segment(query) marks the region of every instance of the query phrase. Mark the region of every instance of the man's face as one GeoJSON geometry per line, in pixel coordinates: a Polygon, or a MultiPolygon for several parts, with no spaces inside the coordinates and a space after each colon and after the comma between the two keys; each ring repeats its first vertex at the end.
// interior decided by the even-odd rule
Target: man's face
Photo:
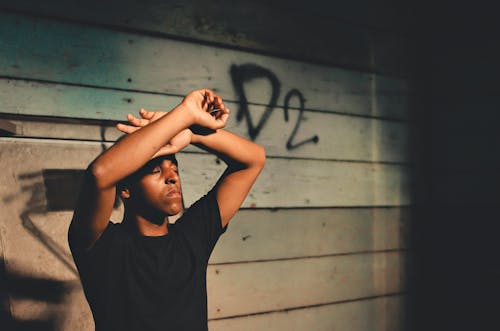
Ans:
{"type": "Polygon", "coordinates": [[[182,209],[182,194],[177,165],[169,159],[160,159],[149,164],[144,168],[144,172],[137,184],[137,190],[140,191],[137,197],[140,201],[137,201],[145,208],[153,208],[170,216],[178,214],[182,209]]]}

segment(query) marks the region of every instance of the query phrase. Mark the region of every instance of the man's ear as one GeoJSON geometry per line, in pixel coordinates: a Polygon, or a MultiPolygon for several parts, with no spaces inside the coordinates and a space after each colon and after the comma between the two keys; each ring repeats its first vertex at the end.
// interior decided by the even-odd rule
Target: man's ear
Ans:
{"type": "Polygon", "coordinates": [[[129,199],[131,195],[130,192],[129,188],[123,188],[120,192],[120,196],[125,199],[129,199]]]}

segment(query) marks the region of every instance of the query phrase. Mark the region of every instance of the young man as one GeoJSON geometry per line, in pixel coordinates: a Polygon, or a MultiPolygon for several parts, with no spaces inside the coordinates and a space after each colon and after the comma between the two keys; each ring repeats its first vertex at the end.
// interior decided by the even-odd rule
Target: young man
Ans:
{"type": "Polygon", "coordinates": [[[117,128],[128,134],[99,156],[88,166],[68,234],[71,251],[79,271],[85,294],[91,308],[97,330],[207,330],[206,270],[209,258],[215,244],[230,220],[240,207],[265,163],[265,152],[261,146],[223,130],[229,114],[220,97],[209,90],[204,89],[189,93],[178,106],[168,113],[141,111],[142,119],[127,115],[132,126],[118,124],[117,128]],[[228,167],[211,191],[195,203],[172,225],[168,225],[168,217],[178,214],[182,209],[182,192],[174,153],[191,143],[212,152],[225,161],[228,167]],[[125,204],[125,211],[122,224],[109,222],[118,185],[125,204]]]}

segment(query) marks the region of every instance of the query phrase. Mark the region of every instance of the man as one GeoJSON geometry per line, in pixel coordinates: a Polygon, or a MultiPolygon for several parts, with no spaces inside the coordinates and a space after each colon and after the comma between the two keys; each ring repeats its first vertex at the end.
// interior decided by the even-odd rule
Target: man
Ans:
{"type": "Polygon", "coordinates": [[[226,124],[229,114],[220,97],[209,90],[204,89],[189,93],[180,104],[168,113],[141,111],[141,119],[128,115],[131,126],[118,124],[117,128],[128,134],[99,156],[88,166],[68,234],[71,250],[80,274],[86,297],[91,308],[97,330],[207,330],[206,269],[210,255],[218,238],[225,230],[229,221],[238,210],[265,164],[265,152],[261,146],[222,129],[226,124]],[[175,154],[191,143],[214,153],[229,166],[210,192],[191,206],[174,225],[168,225],[168,218],[182,211],[182,193],[175,154]],[[121,198],[126,202],[123,222],[116,224],[109,221],[118,185],[121,198]]]}

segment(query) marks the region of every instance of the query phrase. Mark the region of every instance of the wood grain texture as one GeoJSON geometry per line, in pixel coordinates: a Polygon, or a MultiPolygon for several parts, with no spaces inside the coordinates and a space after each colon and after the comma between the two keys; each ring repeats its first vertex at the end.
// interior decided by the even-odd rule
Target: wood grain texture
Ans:
{"type": "MultiPolygon", "coordinates": [[[[410,204],[409,179],[409,168],[397,165],[329,161],[278,159],[269,159],[263,171],[243,204],[244,207],[258,207],[263,208],[286,207],[379,206],[398,206],[410,204]]],[[[61,160],[57,169],[84,169],[104,149],[100,143],[90,142],[76,142],[11,138],[3,138],[0,144],[2,158],[13,168],[20,157],[26,162],[36,162],[40,164],[48,155],[61,160]],[[69,157],[78,160],[79,166],[75,168],[65,161],[69,157]],[[38,157],[31,156],[36,153],[38,157]]],[[[188,206],[204,194],[213,186],[225,167],[215,156],[204,154],[180,153],[178,158],[185,202],[188,206]]]]}
{"type": "MultiPolygon", "coordinates": [[[[239,211],[231,222],[227,232],[219,240],[209,262],[213,265],[232,263],[280,260],[362,253],[375,251],[404,250],[408,247],[409,210],[400,208],[346,209],[335,208],[310,210],[282,209],[276,211],[244,209],[239,211]]],[[[33,225],[43,233],[52,233],[54,240],[65,240],[65,228],[72,216],[72,210],[64,211],[45,211],[31,214],[33,225]],[[54,223],[65,223],[54,232],[54,223]]],[[[111,218],[114,222],[121,222],[123,215],[123,204],[113,211],[111,218]]],[[[7,238],[9,245],[18,245],[7,238]]],[[[71,257],[65,260],[72,264],[71,257]]],[[[59,245],[65,247],[65,243],[61,241],[59,245]]],[[[18,219],[14,212],[11,217],[18,219]]]]}
{"type": "Polygon", "coordinates": [[[213,43],[229,47],[243,48],[255,52],[264,52],[286,57],[299,58],[313,62],[321,62],[331,65],[352,67],[402,76],[411,74],[411,65],[415,55],[412,48],[415,43],[413,39],[406,35],[409,25],[408,10],[392,6],[382,6],[364,0],[348,3],[325,2],[321,0],[304,3],[299,1],[273,2],[236,1],[231,7],[222,1],[213,1],[210,6],[205,6],[198,0],[185,0],[180,2],[157,0],[150,0],[139,2],[132,0],[109,0],[105,2],[94,0],[89,0],[84,3],[76,3],[58,0],[42,3],[36,0],[20,0],[4,3],[3,7],[36,15],[76,21],[109,26],[114,28],[140,31],[144,33],[162,34],[204,43],[213,43]]]}
{"type": "MultiPolygon", "coordinates": [[[[241,263],[226,265],[213,265],[209,267],[208,278],[210,290],[211,319],[224,317],[226,312],[245,315],[328,303],[393,293],[401,284],[402,271],[397,271],[404,263],[401,259],[404,254],[396,252],[349,255],[342,256],[253,263],[241,263]],[[262,304],[259,300],[265,300],[267,304],[262,304]],[[321,302],[311,303],[318,300],[326,300],[321,302]],[[228,305],[233,308],[226,311],[228,305]],[[234,296],[233,300],[227,297],[234,296]]],[[[7,238],[9,267],[35,278],[44,277],[70,285],[67,292],[61,300],[61,306],[34,301],[14,300],[13,309],[18,318],[32,317],[35,311],[58,311],[61,315],[61,323],[67,327],[76,326],[81,330],[92,330],[91,316],[75,274],[63,265],[60,260],[47,248],[46,243],[50,240],[58,244],[64,254],[69,254],[66,239],[66,232],[71,216],[71,212],[34,212],[29,214],[30,221],[38,228],[38,237],[26,230],[17,214],[23,207],[26,195],[17,197],[9,203],[9,211],[0,218],[0,227],[7,238]],[[34,265],[33,261],[45,261],[34,265]]],[[[335,323],[351,323],[355,326],[370,322],[373,315],[383,319],[376,323],[383,323],[386,315],[385,323],[395,323],[394,317],[390,318],[392,310],[386,311],[386,303],[362,308],[356,305],[342,308],[344,304],[329,305],[328,313],[340,314],[335,307],[346,313],[345,309],[360,313],[365,312],[352,320],[347,313],[345,319],[335,319],[335,323]]],[[[300,309],[289,311],[291,318],[306,318],[302,323],[326,323],[331,326],[332,320],[325,316],[321,307],[312,307],[305,310],[300,309]]],[[[274,312],[246,320],[249,326],[265,323],[280,325],[284,322],[280,312],[274,312]]],[[[238,318],[228,320],[213,321],[213,324],[227,327],[244,322],[238,318]]],[[[268,230],[270,239],[275,238],[274,230],[271,226],[268,230]]],[[[231,227],[224,236],[236,236],[231,227]]],[[[308,222],[302,222],[305,233],[307,226],[308,222]]],[[[345,234],[347,240],[349,236],[348,230],[345,234]]],[[[290,228],[291,237],[294,229],[290,228]]],[[[261,212],[251,211],[255,214],[261,212]]]]}
{"type": "Polygon", "coordinates": [[[336,208],[334,209],[280,209],[276,211],[264,210],[240,210],[231,222],[225,235],[220,238],[210,260],[211,264],[280,259],[302,258],[346,253],[406,249],[410,222],[410,210],[403,208],[356,208],[350,209],[336,208]]]}
{"type": "Polygon", "coordinates": [[[184,95],[191,90],[206,87],[214,88],[229,101],[240,100],[235,91],[230,74],[232,66],[248,65],[261,68],[267,72],[263,77],[259,69],[250,71],[242,78],[247,101],[251,103],[268,104],[272,93],[269,77],[275,80],[278,92],[277,105],[283,106],[286,93],[293,89],[299,90],[306,100],[305,108],[369,116],[398,118],[403,119],[408,117],[408,84],[406,80],[328,67],[244,52],[160,38],[156,38],[66,23],[60,23],[39,18],[28,18],[11,14],[1,13],[0,28],[0,65],[3,69],[2,75],[72,84],[81,84],[109,88],[144,91],[174,95],[184,95]]]}
{"type": "Polygon", "coordinates": [[[209,266],[207,272],[207,289],[209,301],[209,318],[215,318],[244,315],[252,313],[280,310],[288,308],[305,306],[401,292],[405,289],[403,272],[404,254],[400,252],[386,252],[388,253],[365,254],[280,261],[209,266]]]}
{"type": "MultiPolygon", "coordinates": [[[[73,3],[56,0],[49,4],[22,0],[8,6],[36,14],[32,16],[0,12],[0,113],[49,117],[43,121],[9,118],[7,127],[17,138],[0,138],[0,166],[4,172],[0,179],[0,259],[5,258],[8,273],[53,282],[64,289],[53,302],[35,297],[13,297],[9,308],[18,320],[31,320],[46,316],[62,330],[93,330],[93,323],[67,246],[66,233],[71,215],[71,195],[77,195],[77,175],[120,135],[106,123],[96,126],[97,120],[122,120],[127,112],[136,113],[139,108],[172,109],[189,90],[209,86],[225,97],[234,114],[228,129],[246,137],[250,135],[246,121],[237,122],[234,115],[247,107],[255,126],[263,115],[274,90],[277,101],[261,129],[254,132],[255,140],[267,148],[269,159],[265,169],[246,201],[215,249],[208,268],[210,330],[332,330],[400,330],[403,301],[405,262],[410,209],[404,206],[411,204],[408,142],[409,136],[409,80],[309,63],[243,51],[246,47],[291,58],[308,58],[375,72],[388,72],[406,76],[408,38],[373,31],[369,28],[338,22],[328,32],[329,40],[306,39],[311,46],[302,48],[305,38],[292,33],[274,44],[278,28],[288,29],[293,20],[275,20],[274,25],[254,24],[254,15],[248,15],[250,29],[236,16],[210,24],[209,15],[221,14],[196,2],[173,4],[156,0],[99,2],[90,0],[88,11],[73,3]],[[320,141],[291,149],[286,147],[300,109],[298,94],[303,97],[306,110],[294,142],[318,135],[320,141]],[[237,93],[239,82],[234,73],[247,68],[241,87],[246,99],[237,93]],[[291,114],[288,123],[283,118],[287,105],[291,114]],[[287,104],[286,94],[297,91],[287,104]],[[231,23],[240,30],[229,32],[231,23]],[[193,39],[210,41],[199,44],[193,39]],[[327,43],[330,51],[321,51],[327,43]]],[[[208,191],[225,168],[216,158],[191,147],[179,157],[186,206],[208,191]]],[[[247,9],[261,11],[260,19],[268,20],[276,15],[259,10],[263,4],[249,4],[247,9]]],[[[113,211],[112,219],[120,220],[121,206],[113,211]]],[[[232,15],[240,11],[239,6],[231,6],[232,15]]],[[[289,6],[272,10],[287,11],[289,6]]]]}
{"type": "MultiPolygon", "coordinates": [[[[289,120],[285,121],[283,109],[276,108],[268,115],[255,141],[265,147],[268,156],[278,156],[282,157],[387,162],[409,162],[409,123],[317,112],[304,112],[300,120],[298,110],[288,110],[289,120]],[[315,136],[319,138],[318,142],[309,142],[295,148],[287,147],[288,142],[296,145],[315,136]],[[293,135],[294,128],[299,120],[298,131],[293,135]]],[[[169,110],[181,101],[178,97],[151,96],[140,93],[129,93],[118,91],[91,89],[87,88],[4,80],[0,80],[0,108],[13,114],[55,114],[88,118],[80,123],[68,123],[34,119],[10,121],[15,125],[15,136],[111,141],[116,140],[122,133],[109,124],[105,125],[87,124],[91,118],[107,118],[124,121],[128,112],[138,116],[138,108],[169,110]],[[127,100],[134,100],[130,104],[127,100]]],[[[237,121],[237,104],[229,102],[225,104],[232,110],[226,129],[237,134],[250,139],[247,120],[237,121]]],[[[264,106],[251,105],[248,109],[254,126],[261,119],[265,112],[264,106]]],[[[200,151],[196,148],[188,148],[187,151],[200,151]]]]}
{"type": "Polygon", "coordinates": [[[140,108],[153,109],[173,109],[182,100],[180,97],[143,93],[107,90],[98,88],[70,86],[58,84],[47,84],[18,80],[0,79],[0,108],[2,113],[44,116],[55,116],[73,119],[124,120],[127,113],[133,113],[137,115],[140,108]]]}
{"type": "MultiPolygon", "coordinates": [[[[293,259],[274,261],[211,265],[208,272],[210,305],[210,318],[216,318],[307,306],[398,292],[405,288],[401,283],[404,270],[403,253],[395,251],[293,259]]],[[[10,270],[21,270],[30,275],[72,284],[76,279],[74,268],[68,267],[69,258],[65,234],[71,213],[67,211],[47,212],[43,173],[42,169],[79,169],[92,159],[100,149],[99,143],[36,140],[13,138],[2,138],[0,145],[0,165],[6,174],[0,178],[1,203],[4,211],[0,223],[5,246],[4,254],[9,263],[10,270]]],[[[328,220],[329,214],[319,209],[316,214],[309,210],[296,210],[284,212],[256,211],[243,211],[254,216],[271,215],[274,224],[255,226],[255,217],[244,215],[240,224],[256,229],[252,233],[231,225],[226,236],[233,235],[238,242],[242,233],[256,236],[245,239],[249,243],[260,238],[259,232],[268,231],[268,240],[272,240],[276,246],[264,259],[273,258],[277,256],[288,258],[287,246],[277,247],[284,228],[290,228],[289,241],[281,241],[283,245],[296,245],[290,252],[322,253],[331,250],[339,252],[346,250],[364,249],[370,246],[374,249],[397,248],[399,231],[398,212],[394,209],[379,209],[380,215],[366,215],[362,210],[359,220],[353,220],[355,213],[348,215],[353,209],[345,210],[346,215],[342,216],[340,211],[332,211],[333,220],[328,220]],[[317,232],[324,228],[326,232],[313,243],[304,242],[312,235],[307,231],[317,232]],[[337,231],[332,242],[326,231],[337,231]],[[375,217],[377,224],[369,224],[371,217],[375,217]],[[369,243],[370,233],[374,236],[369,243]]],[[[72,287],[57,306],[50,306],[50,311],[65,312],[64,325],[88,325],[73,318],[79,318],[85,322],[91,317],[79,288],[72,287]],[[70,311],[78,317],[70,316],[70,311]]],[[[15,300],[12,304],[14,315],[20,318],[26,318],[47,309],[47,302],[15,300]]],[[[240,249],[243,259],[253,258],[248,251],[235,243],[221,243],[221,248],[240,249]]],[[[185,154],[185,161],[203,164],[203,155],[185,154]]],[[[234,255],[224,256],[221,252],[214,255],[219,261],[234,261],[234,255]]],[[[264,249],[253,254],[264,254],[264,249]]]]}
{"type": "Polygon", "coordinates": [[[293,310],[288,310],[242,317],[209,321],[209,331],[236,330],[242,331],[267,330],[272,331],[277,330],[300,331],[306,330],[323,331],[339,330],[360,331],[399,331],[403,329],[404,313],[404,296],[399,295],[395,296],[384,297],[359,301],[319,306],[293,310]]]}

